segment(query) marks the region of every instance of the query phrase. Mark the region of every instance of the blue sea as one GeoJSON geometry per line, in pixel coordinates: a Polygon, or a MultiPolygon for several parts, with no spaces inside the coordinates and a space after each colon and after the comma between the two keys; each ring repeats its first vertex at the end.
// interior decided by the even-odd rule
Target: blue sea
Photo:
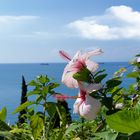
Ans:
{"type": "MultiPolygon", "coordinates": [[[[43,64],[0,64],[0,109],[5,106],[7,107],[8,114],[7,115],[7,122],[9,122],[11,124],[15,123],[17,119],[17,115],[12,115],[12,113],[16,107],[20,104],[21,86],[22,79],[22,75],[24,76],[27,83],[33,79],[38,75],[47,75],[55,81],[61,84],[60,87],[56,88],[56,91],[64,94],[71,95],[77,95],[78,91],[79,90],[74,89],[70,89],[61,83],[61,78],[63,71],[64,68],[66,64],[64,63],[50,63],[45,65],[43,64]]],[[[114,72],[118,70],[119,68],[124,67],[128,67],[127,72],[131,71],[133,67],[129,67],[129,63],[125,62],[109,62],[107,63],[101,63],[100,65],[100,69],[106,69],[106,73],[108,73],[108,77],[106,78],[111,78],[114,72]]],[[[134,81],[131,79],[128,80],[124,79],[123,86],[124,86],[126,87],[134,81]]],[[[71,112],[72,112],[72,108],[74,101],[74,99],[71,99],[67,100],[70,108],[71,108],[71,112]]],[[[77,115],[73,114],[72,114],[72,118],[75,119],[79,118],[78,117],[77,115]]]]}

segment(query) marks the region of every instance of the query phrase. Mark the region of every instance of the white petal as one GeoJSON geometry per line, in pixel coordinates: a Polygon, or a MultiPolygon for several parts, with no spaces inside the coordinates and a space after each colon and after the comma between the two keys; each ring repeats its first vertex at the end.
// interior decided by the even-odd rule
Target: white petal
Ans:
{"type": "Polygon", "coordinates": [[[67,64],[64,70],[62,77],[62,83],[63,83],[67,86],[71,88],[78,88],[78,84],[77,79],[76,81],[73,77],[73,73],[74,75],[75,71],[72,71],[71,68],[72,66],[69,64],[67,64]]]}
{"type": "Polygon", "coordinates": [[[73,76],[74,73],[72,72],[70,72],[62,76],[62,81],[67,87],[72,88],[78,88],[78,84],[77,80],[74,79],[73,76]]]}
{"type": "Polygon", "coordinates": [[[140,57],[138,57],[137,60],[138,64],[140,61],[140,57]]]}
{"type": "Polygon", "coordinates": [[[102,84],[98,83],[100,84],[93,84],[95,83],[90,84],[85,82],[78,82],[79,86],[81,90],[86,91],[86,93],[90,93],[94,91],[96,91],[102,88],[102,84]]]}
{"type": "Polygon", "coordinates": [[[89,84],[86,88],[86,92],[89,93],[94,92],[92,91],[96,91],[102,88],[102,84],[89,84]]]}
{"type": "Polygon", "coordinates": [[[95,49],[97,50],[90,51],[82,55],[83,58],[88,59],[92,56],[97,55],[101,55],[99,54],[103,53],[101,49],[95,49]]]}
{"type": "Polygon", "coordinates": [[[81,98],[77,98],[73,106],[73,113],[75,113],[79,114],[79,106],[80,106],[82,102],[81,98]]]}
{"type": "Polygon", "coordinates": [[[97,114],[99,111],[101,107],[101,104],[99,100],[95,99],[92,97],[88,95],[86,95],[86,99],[79,107],[79,114],[83,117],[88,120],[92,120],[96,118],[97,114]]]}
{"type": "Polygon", "coordinates": [[[91,72],[95,72],[98,68],[99,67],[98,63],[88,60],[85,61],[87,62],[85,62],[87,67],[91,72]]]}
{"type": "Polygon", "coordinates": [[[71,63],[72,61],[72,63],[78,60],[81,56],[81,51],[78,51],[74,56],[72,59],[71,63]]]}

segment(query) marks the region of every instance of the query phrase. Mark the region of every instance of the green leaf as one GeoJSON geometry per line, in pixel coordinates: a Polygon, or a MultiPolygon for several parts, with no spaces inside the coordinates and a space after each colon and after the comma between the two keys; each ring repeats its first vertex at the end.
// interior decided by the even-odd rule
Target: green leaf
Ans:
{"type": "Polygon", "coordinates": [[[50,81],[48,77],[46,76],[48,75],[42,76],[44,75],[41,75],[37,77],[37,80],[42,84],[44,84],[50,81]]]}
{"type": "Polygon", "coordinates": [[[132,94],[137,94],[138,91],[135,89],[138,87],[138,83],[133,83],[135,84],[131,84],[128,88],[128,94],[132,95],[130,94],[134,95],[132,94]]]}
{"type": "Polygon", "coordinates": [[[140,57],[140,54],[137,54],[136,57],[140,57]]]}
{"type": "Polygon", "coordinates": [[[102,100],[102,104],[104,104],[110,111],[112,108],[113,101],[112,97],[104,97],[102,100]]]}
{"type": "Polygon", "coordinates": [[[91,77],[89,76],[91,76],[91,72],[87,69],[86,68],[81,70],[80,71],[73,75],[73,78],[77,80],[78,81],[80,81],[89,82],[91,77]]]}
{"type": "Polygon", "coordinates": [[[33,81],[30,81],[28,85],[31,86],[38,86],[38,84],[35,80],[31,80],[33,81]]]}
{"type": "Polygon", "coordinates": [[[130,136],[130,140],[140,140],[140,132],[137,132],[135,133],[130,136]]]}
{"type": "Polygon", "coordinates": [[[107,75],[108,74],[104,74],[100,75],[96,77],[95,77],[94,81],[96,82],[94,83],[100,83],[107,75]]]}
{"type": "Polygon", "coordinates": [[[14,134],[15,132],[15,134],[22,133],[30,133],[30,130],[27,130],[23,128],[13,128],[10,132],[14,134]]]}
{"type": "Polygon", "coordinates": [[[125,77],[130,78],[136,78],[140,75],[139,74],[137,71],[133,71],[135,72],[132,72],[126,75],[128,76],[125,77]]]}
{"type": "Polygon", "coordinates": [[[118,78],[114,78],[110,80],[109,79],[106,83],[107,87],[107,90],[109,88],[113,88],[121,84],[123,82],[117,79],[118,78]]]}
{"type": "Polygon", "coordinates": [[[98,91],[94,91],[88,95],[90,95],[90,96],[96,99],[101,99],[102,98],[101,95],[98,94],[98,91]]]}
{"type": "Polygon", "coordinates": [[[7,110],[6,107],[3,107],[1,111],[0,112],[0,120],[5,121],[6,119],[7,114],[7,110]]]}
{"type": "Polygon", "coordinates": [[[123,89],[124,88],[115,87],[109,92],[112,93],[112,97],[117,96],[117,97],[120,96],[121,98],[121,96],[123,92],[122,93],[123,89]]]}
{"type": "Polygon", "coordinates": [[[36,103],[37,104],[38,104],[43,100],[43,96],[39,96],[38,98],[37,96],[36,103]]]}
{"type": "Polygon", "coordinates": [[[35,90],[37,89],[34,90],[27,93],[27,97],[32,95],[36,95],[41,94],[41,91],[39,90],[35,90]]]}
{"type": "Polygon", "coordinates": [[[95,77],[101,73],[105,72],[105,69],[101,70],[97,72],[93,75],[95,77]]]}
{"type": "MultiPolygon", "coordinates": [[[[16,140],[16,136],[13,136],[15,135],[8,131],[0,131],[0,137],[6,138],[6,140],[8,139],[9,140],[16,140]]],[[[3,139],[2,138],[2,140],[3,140],[3,139]]],[[[4,138],[4,140],[5,140],[5,139],[4,138]]]]}
{"type": "Polygon", "coordinates": [[[127,71],[126,68],[123,67],[121,68],[114,73],[114,76],[117,77],[122,77],[125,71],[126,72],[127,71]]]}
{"type": "Polygon", "coordinates": [[[136,103],[135,107],[133,108],[136,112],[140,114],[140,98],[136,103]]]}
{"type": "Polygon", "coordinates": [[[116,139],[118,135],[118,133],[114,133],[109,131],[107,131],[103,132],[95,133],[94,135],[99,137],[103,139],[104,140],[116,140],[116,139]]]}
{"type": "Polygon", "coordinates": [[[44,127],[43,122],[42,116],[41,118],[39,115],[40,114],[36,114],[32,116],[30,120],[30,127],[31,125],[33,135],[35,140],[39,139],[37,138],[39,137],[43,134],[40,133],[43,131],[43,125],[44,127]]]}
{"type": "Polygon", "coordinates": [[[106,119],[107,123],[110,127],[111,128],[118,132],[125,133],[132,133],[140,131],[140,116],[139,112],[133,109],[134,110],[126,110],[120,111],[111,115],[107,116],[106,115],[106,119]]]}
{"type": "Polygon", "coordinates": [[[65,137],[67,135],[72,131],[74,131],[78,128],[79,128],[84,124],[78,123],[80,124],[73,124],[68,127],[65,133],[65,137]]]}
{"type": "Polygon", "coordinates": [[[53,116],[56,112],[56,103],[52,102],[47,102],[45,106],[46,109],[49,115],[49,116],[53,116]]]}
{"type": "Polygon", "coordinates": [[[31,102],[28,101],[22,104],[18,107],[16,108],[12,114],[18,113],[19,112],[31,105],[35,103],[36,102],[33,102],[29,101],[31,102]]]}
{"type": "MultiPolygon", "coordinates": [[[[35,112],[34,107],[30,107],[28,110],[28,112],[30,116],[34,115],[35,112]]],[[[26,113],[26,115],[27,115],[27,114],[26,113]]]]}
{"type": "Polygon", "coordinates": [[[0,120],[0,131],[7,131],[11,130],[10,126],[5,123],[4,121],[0,120]]]}
{"type": "Polygon", "coordinates": [[[66,115],[66,110],[64,106],[60,105],[57,105],[56,108],[58,114],[60,119],[62,122],[61,126],[64,125],[62,126],[66,126],[67,122],[66,119],[67,115],[66,117],[67,113],[66,115]]]}
{"type": "MultiPolygon", "coordinates": [[[[52,90],[53,89],[59,86],[61,84],[55,83],[50,83],[48,86],[49,90],[52,90]]],[[[50,92],[51,91],[49,91],[49,92],[50,92]]]]}
{"type": "Polygon", "coordinates": [[[64,135],[64,131],[66,130],[62,129],[64,130],[61,130],[56,140],[63,140],[64,135]]]}
{"type": "Polygon", "coordinates": [[[44,86],[42,90],[42,93],[45,98],[46,96],[49,91],[49,87],[48,86],[44,86]]]}

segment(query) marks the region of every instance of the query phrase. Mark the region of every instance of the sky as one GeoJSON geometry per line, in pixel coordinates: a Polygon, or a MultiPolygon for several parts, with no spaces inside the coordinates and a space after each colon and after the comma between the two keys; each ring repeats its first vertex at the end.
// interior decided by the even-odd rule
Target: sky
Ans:
{"type": "Polygon", "coordinates": [[[59,50],[64,50],[72,56],[79,50],[86,51],[90,51],[99,48],[101,48],[104,53],[101,55],[93,57],[93,60],[103,62],[130,61],[136,54],[140,53],[140,0],[0,0],[0,63],[37,63],[60,62],[65,62],[59,55],[59,50]]]}

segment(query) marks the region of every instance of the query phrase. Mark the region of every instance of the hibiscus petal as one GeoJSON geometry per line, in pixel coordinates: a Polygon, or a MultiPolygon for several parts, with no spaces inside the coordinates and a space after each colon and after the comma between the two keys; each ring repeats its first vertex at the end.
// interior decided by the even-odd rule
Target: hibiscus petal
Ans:
{"type": "Polygon", "coordinates": [[[79,114],[83,117],[88,120],[92,120],[96,118],[98,112],[100,111],[101,105],[100,101],[92,97],[87,94],[86,96],[86,100],[81,103],[83,104],[80,104],[79,109],[79,114]]]}
{"type": "Polygon", "coordinates": [[[64,83],[67,87],[72,88],[78,88],[78,84],[77,79],[76,81],[73,77],[73,72],[69,72],[69,73],[63,75],[62,78],[62,83],[64,83]]]}
{"type": "Polygon", "coordinates": [[[98,68],[99,67],[98,63],[88,60],[84,63],[86,63],[87,67],[91,72],[95,72],[98,68]]]}
{"type": "Polygon", "coordinates": [[[69,71],[70,67],[69,69],[69,65],[67,65],[64,70],[62,77],[62,83],[63,83],[67,86],[71,88],[78,88],[78,84],[77,79],[76,81],[73,77],[73,73],[74,75],[75,71],[69,71]]]}
{"type": "Polygon", "coordinates": [[[78,84],[77,80],[74,79],[73,76],[77,71],[78,73],[79,68],[77,67],[76,66],[74,62],[73,64],[70,60],[70,63],[67,64],[64,70],[62,77],[62,82],[67,86],[71,88],[78,88],[78,84]]]}
{"type": "Polygon", "coordinates": [[[101,49],[95,49],[97,50],[90,51],[86,53],[85,53],[81,56],[85,59],[88,59],[92,56],[97,55],[101,55],[99,54],[103,53],[101,49]]]}
{"type": "Polygon", "coordinates": [[[140,61],[140,57],[138,57],[137,60],[138,64],[140,61]]]}
{"type": "Polygon", "coordinates": [[[79,114],[79,106],[81,105],[82,101],[82,99],[81,98],[77,98],[73,106],[73,113],[79,114]]]}
{"type": "Polygon", "coordinates": [[[72,59],[72,62],[74,62],[78,60],[81,56],[81,51],[77,51],[77,52],[72,59]]]}
{"type": "Polygon", "coordinates": [[[96,91],[102,88],[102,84],[89,84],[89,85],[85,87],[85,89],[87,93],[92,93],[90,92],[96,91]]]}

